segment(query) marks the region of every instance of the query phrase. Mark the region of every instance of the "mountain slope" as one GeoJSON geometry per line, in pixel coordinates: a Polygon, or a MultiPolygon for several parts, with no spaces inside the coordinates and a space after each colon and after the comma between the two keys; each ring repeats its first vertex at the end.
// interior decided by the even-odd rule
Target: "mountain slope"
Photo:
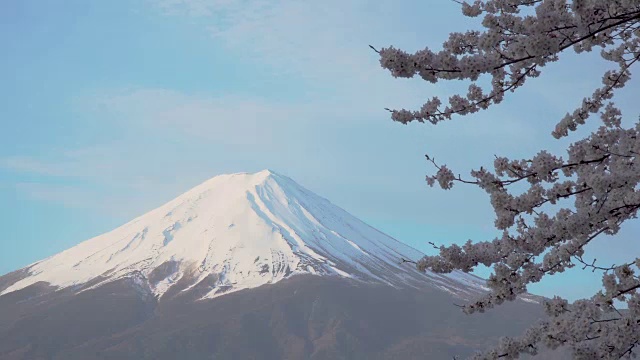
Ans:
{"type": "Polygon", "coordinates": [[[435,274],[419,275],[411,265],[401,263],[402,259],[416,260],[422,256],[420,252],[374,229],[323,198],[302,187],[287,177],[266,170],[253,174],[242,173],[214,177],[164,205],[112,231],[89,240],[51,257],[31,265],[10,278],[0,277],[0,295],[11,293],[37,283],[45,283],[60,289],[74,287],[85,290],[122,278],[133,278],[140,287],[159,298],[172,288],[176,291],[198,290],[202,298],[211,298],[230,292],[276,282],[297,274],[333,275],[373,283],[381,283],[399,287],[422,287],[427,283],[465,299],[483,291],[483,281],[472,275],[457,273],[444,276],[435,274]]]}
{"type": "MultiPolygon", "coordinates": [[[[520,301],[506,303],[497,311],[490,311],[481,315],[466,315],[453,305],[458,299],[452,294],[429,287],[414,289],[367,283],[337,276],[321,276],[301,275],[270,284],[196,302],[180,297],[166,298],[140,297],[131,285],[131,279],[122,279],[79,293],[70,288],[38,297],[31,297],[26,288],[0,297],[0,360],[161,360],[180,359],[199,360],[252,359],[256,360],[303,359],[379,359],[462,359],[477,350],[486,348],[497,342],[499,336],[519,334],[543,313],[538,305],[520,301]]],[[[550,353],[541,348],[540,359],[552,360],[570,358],[561,352],[550,353]]]]}
{"type": "MultiPolygon", "coordinates": [[[[269,171],[217,176],[162,206],[114,230],[0,278],[0,360],[149,359],[397,359],[461,357],[494,344],[500,335],[517,335],[543,314],[535,296],[527,296],[481,316],[464,316],[454,304],[470,300],[485,291],[483,279],[459,272],[446,275],[418,273],[411,264],[401,264],[402,259],[418,260],[423,254],[376,230],[288,178],[269,171]]],[[[566,353],[540,353],[543,359],[565,359],[566,353]]]]}

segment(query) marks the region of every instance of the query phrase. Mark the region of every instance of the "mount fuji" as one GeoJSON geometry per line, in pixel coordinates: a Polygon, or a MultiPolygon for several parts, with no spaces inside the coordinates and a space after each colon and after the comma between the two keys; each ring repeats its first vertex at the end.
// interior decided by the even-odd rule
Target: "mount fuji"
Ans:
{"type": "Polygon", "coordinates": [[[241,173],[214,177],[164,205],[108,233],[91,239],[58,254],[26,267],[27,276],[5,288],[0,295],[9,293],[39,282],[45,282],[59,289],[93,283],[88,289],[122,278],[132,278],[159,298],[179,282],[183,292],[197,287],[203,298],[212,298],[227,293],[271,283],[299,274],[327,275],[350,278],[365,282],[374,282],[397,286],[423,286],[427,278],[431,285],[466,298],[482,291],[484,281],[474,276],[459,272],[451,275],[421,274],[408,264],[402,264],[403,259],[416,260],[423,256],[420,252],[374,229],[325,199],[302,187],[289,178],[267,170],[255,173],[241,173]]]}
{"type": "MultiPolygon", "coordinates": [[[[526,295],[481,317],[464,315],[453,304],[471,300],[487,291],[481,278],[458,271],[450,274],[419,273],[407,260],[418,260],[423,254],[368,225],[285,176],[266,170],[255,173],[239,173],[214,177],[161,206],[109,232],[83,242],[67,250],[0,277],[0,360],[173,359],[407,359],[419,358],[442,359],[465,356],[491,345],[501,336],[519,333],[542,316],[538,296],[526,295]]],[[[545,359],[561,359],[565,356],[541,352],[545,359]]]]}

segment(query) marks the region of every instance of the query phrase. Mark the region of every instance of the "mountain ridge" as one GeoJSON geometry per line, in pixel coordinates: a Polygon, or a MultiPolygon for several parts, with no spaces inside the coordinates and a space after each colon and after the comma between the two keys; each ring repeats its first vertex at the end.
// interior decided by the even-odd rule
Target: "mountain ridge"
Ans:
{"type": "Polygon", "coordinates": [[[467,299],[484,290],[483,280],[469,274],[459,273],[444,275],[429,273],[421,274],[408,264],[401,265],[401,259],[417,260],[423,253],[371,227],[328,200],[308,190],[289,178],[269,170],[257,172],[219,175],[208,180],[161,206],[109,232],[90,239],[59,253],[27,266],[17,280],[0,290],[1,296],[39,282],[47,283],[59,289],[76,286],[86,288],[84,284],[95,282],[93,287],[125,277],[133,277],[149,288],[155,296],[161,296],[182,280],[183,292],[195,287],[211,289],[203,297],[214,297],[226,293],[276,282],[294,275],[303,274],[338,276],[368,282],[378,282],[393,286],[423,286],[426,278],[434,286],[467,299]]]}
{"type": "MultiPolygon", "coordinates": [[[[518,334],[544,315],[537,296],[527,295],[503,305],[501,311],[489,311],[481,317],[464,315],[455,304],[473,299],[486,292],[484,279],[458,272],[447,274],[421,273],[401,258],[417,260],[422,253],[380,232],[287,177],[268,171],[215,176],[163,205],[107,233],[88,240],[55,255],[0,277],[0,360],[41,360],[216,359],[242,358],[261,359],[378,359],[449,358],[468,355],[486,348],[506,334],[518,334]]],[[[542,351],[542,359],[567,359],[567,354],[542,351]]]]}

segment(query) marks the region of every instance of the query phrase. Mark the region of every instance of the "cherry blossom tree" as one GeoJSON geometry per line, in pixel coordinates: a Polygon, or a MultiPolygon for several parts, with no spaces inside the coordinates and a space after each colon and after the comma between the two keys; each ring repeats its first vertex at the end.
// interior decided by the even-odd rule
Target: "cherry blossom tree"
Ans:
{"type": "Polygon", "coordinates": [[[389,110],[393,120],[406,124],[412,121],[438,123],[458,115],[469,115],[502,102],[508,94],[523,86],[529,78],[537,77],[548,63],[558,61],[560,53],[572,50],[578,54],[596,50],[613,65],[602,77],[602,84],[583,100],[581,106],[569,113],[557,123],[551,134],[558,139],[577,131],[589,118],[600,117],[599,128],[569,145],[566,157],[557,156],[543,150],[529,159],[494,158],[494,170],[482,168],[472,171],[467,179],[455,175],[451,169],[427,156],[438,172],[426,178],[429,185],[450,189],[456,182],[474,185],[487,192],[496,214],[495,227],[503,233],[492,241],[468,242],[463,245],[440,246],[438,256],[426,256],[417,262],[417,269],[445,273],[458,269],[469,273],[480,264],[491,267],[493,271],[487,282],[490,292],[482,298],[463,307],[466,313],[480,312],[514,299],[527,291],[527,285],[576,265],[602,272],[603,289],[591,297],[573,302],[557,297],[543,302],[549,317],[529,329],[520,337],[506,337],[492,350],[474,355],[474,359],[513,359],[524,353],[536,354],[540,345],[552,348],[570,346],[575,359],[616,359],[636,356],[640,347],[640,254],[631,254],[628,263],[604,268],[584,259],[584,248],[601,234],[615,235],[624,221],[636,218],[640,203],[640,120],[631,128],[622,127],[622,113],[612,100],[616,90],[625,86],[631,77],[630,69],[640,58],[640,0],[488,0],[462,4],[463,15],[471,17],[482,16],[483,30],[451,34],[439,52],[427,48],[412,54],[392,47],[378,50],[381,65],[396,77],[419,77],[432,83],[444,80],[469,80],[468,93],[451,96],[446,104],[436,97],[430,99],[418,110],[389,110]],[[483,76],[491,79],[490,86],[483,88],[478,80],[483,76]],[[525,184],[525,190],[515,191],[513,184],[525,184]]]}

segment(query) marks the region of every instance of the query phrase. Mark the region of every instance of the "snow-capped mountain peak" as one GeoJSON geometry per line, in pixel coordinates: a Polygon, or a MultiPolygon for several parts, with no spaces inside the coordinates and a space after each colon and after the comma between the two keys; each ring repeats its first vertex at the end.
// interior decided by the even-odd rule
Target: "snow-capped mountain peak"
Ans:
{"type": "Polygon", "coordinates": [[[3,295],[41,281],[63,288],[92,282],[97,285],[125,277],[134,277],[159,297],[178,282],[189,283],[181,291],[196,287],[204,290],[204,297],[212,297],[229,292],[276,282],[296,274],[334,275],[369,282],[378,282],[396,286],[424,286],[425,280],[444,290],[466,297],[481,290],[483,286],[482,280],[471,275],[456,273],[446,276],[418,273],[410,264],[401,264],[402,259],[419,259],[422,254],[369,226],[327,200],[302,187],[289,178],[266,169],[256,173],[242,173],[216,176],[160,207],[108,233],[98,236],[28,267],[29,275],[5,289],[3,295]]]}

